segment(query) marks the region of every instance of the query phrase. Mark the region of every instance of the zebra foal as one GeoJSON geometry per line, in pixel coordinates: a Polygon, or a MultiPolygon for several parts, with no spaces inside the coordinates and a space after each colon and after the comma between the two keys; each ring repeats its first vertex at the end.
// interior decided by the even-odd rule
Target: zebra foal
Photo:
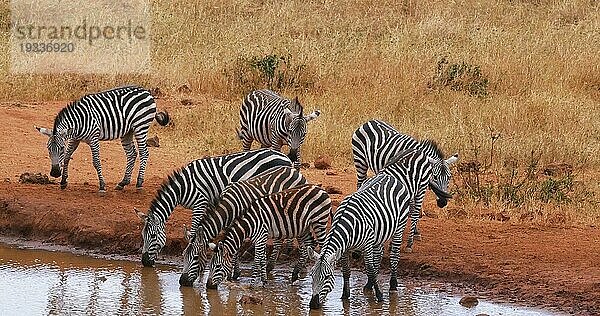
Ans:
{"type": "Polygon", "coordinates": [[[292,282],[297,281],[299,272],[304,268],[308,255],[307,245],[313,247],[322,245],[326,234],[326,228],[331,212],[331,200],[326,192],[319,186],[308,184],[263,197],[254,201],[245,214],[237,218],[225,231],[224,239],[217,244],[208,244],[215,251],[209,265],[210,269],[208,287],[215,288],[226,276],[231,275],[234,257],[245,239],[249,238],[255,244],[254,275],[256,280],[260,279],[264,285],[267,279],[265,246],[268,238],[277,239],[288,239],[297,238],[299,243],[300,257],[298,262],[293,271],[292,282]]]}
{"type": "Polygon", "coordinates": [[[294,163],[294,167],[298,169],[300,166],[300,147],[304,142],[307,131],[307,122],[315,119],[319,116],[321,112],[317,110],[308,115],[304,116],[303,111],[303,107],[299,102],[297,97],[292,100],[288,100],[269,90],[257,90],[252,92],[245,97],[240,110],[240,128],[237,132],[238,136],[242,142],[243,150],[250,150],[253,140],[259,142],[263,148],[268,147],[280,151],[282,146],[287,144],[290,148],[289,157],[294,163]]]}
{"type": "Polygon", "coordinates": [[[49,137],[47,144],[51,165],[50,176],[55,177],[61,177],[60,187],[64,190],[67,186],[68,165],[72,155],[82,141],[90,145],[92,156],[92,161],[98,175],[100,192],[105,192],[105,182],[102,173],[99,151],[99,142],[120,138],[127,160],[124,178],[116,185],[116,190],[122,190],[130,181],[137,155],[133,141],[134,137],[138,147],[140,159],[139,171],[136,185],[138,189],[142,187],[148,158],[147,139],[148,130],[153,120],[157,120],[160,125],[165,126],[169,123],[169,115],[165,112],[156,113],[156,103],[149,91],[137,86],[126,86],[84,96],[68,105],[60,111],[55,118],[53,128],[49,129],[35,126],[39,132],[49,137]]]}
{"type": "MultiPolygon", "coordinates": [[[[307,181],[299,171],[291,167],[279,167],[270,172],[259,175],[246,180],[235,182],[228,185],[223,191],[215,204],[208,207],[204,216],[195,231],[185,231],[185,237],[188,243],[183,253],[183,259],[184,268],[179,281],[181,286],[192,286],[197,277],[203,272],[208,260],[207,256],[209,242],[216,238],[221,231],[226,228],[238,217],[245,213],[248,208],[256,199],[307,183],[307,181]]],[[[274,241],[274,248],[269,261],[268,271],[276,261],[278,254],[279,244],[274,241]]],[[[234,257],[233,278],[239,277],[239,269],[236,258],[234,257]]]]}
{"type": "Polygon", "coordinates": [[[282,166],[291,167],[292,163],[286,156],[279,152],[269,149],[256,150],[200,159],[191,162],[187,165],[173,172],[158,190],[146,214],[135,210],[138,216],[143,221],[142,238],[143,242],[142,253],[142,262],[144,266],[153,266],[157,255],[164,246],[166,242],[165,223],[178,204],[192,211],[192,231],[196,230],[209,203],[217,198],[225,187],[230,183],[247,179],[282,166]]]}

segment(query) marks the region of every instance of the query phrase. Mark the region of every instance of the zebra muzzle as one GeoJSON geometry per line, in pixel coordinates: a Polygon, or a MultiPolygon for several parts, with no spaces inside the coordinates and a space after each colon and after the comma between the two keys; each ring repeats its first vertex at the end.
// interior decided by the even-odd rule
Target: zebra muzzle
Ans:
{"type": "Polygon", "coordinates": [[[213,283],[211,279],[208,279],[206,284],[206,288],[209,289],[217,289],[217,285],[213,283]]]}
{"type": "Polygon", "coordinates": [[[188,274],[186,273],[184,273],[180,276],[179,283],[182,286],[188,287],[192,287],[194,282],[190,280],[188,274]]]}
{"type": "Polygon", "coordinates": [[[148,252],[144,252],[142,256],[142,262],[143,266],[147,267],[151,267],[154,266],[155,262],[155,260],[150,259],[148,252]]]}
{"type": "Polygon", "coordinates": [[[310,302],[309,307],[310,305],[310,309],[320,309],[321,305],[319,299],[319,295],[317,294],[318,295],[313,295],[310,302]]]}
{"type": "Polygon", "coordinates": [[[50,173],[51,176],[57,178],[61,176],[61,168],[57,165],[52,165],[52,167],[50,173]]]}

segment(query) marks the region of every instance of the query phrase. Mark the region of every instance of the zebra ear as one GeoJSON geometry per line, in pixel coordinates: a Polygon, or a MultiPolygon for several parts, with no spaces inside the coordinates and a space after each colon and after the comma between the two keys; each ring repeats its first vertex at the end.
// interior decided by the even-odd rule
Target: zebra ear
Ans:
{"type": "Polygon", "coordinates": [[[320,111],[318,110],[316,110],[310,114],[306,116],[305,117],[306,122],[308,122],[315,119],[320,115],[320,111]]]}
{"type": "Polygon", "coordinates": [[[216,244],[211,242],[211,243],[208,244],[209,248],[214,251],[215,250],[217,249],[217,245],[216,244]]]}
{"type": "Polygon", "coordinates": [[[50,129],[45,128],[36,126],[34,126],[36,130],[42,134],[47,136],[51,136],[52,134],[52,130],[50,129]]]}
{"type": "Polygon", "coordinates": [[[142,222],[146,223],[147,219],[147,214],[145,214],[142,212],[141,212],[136,208],[134,208],[134,211],[138,217],[139,218],[143,221],[142,222]]]}
{"type": "Polygon", "coordinates": [[[451,165],[455,163],[457,161],[458,161],[459,156],[458,153],[455,153],[454,155],[445,160],[445,161],[447,165],[451,165]]]}

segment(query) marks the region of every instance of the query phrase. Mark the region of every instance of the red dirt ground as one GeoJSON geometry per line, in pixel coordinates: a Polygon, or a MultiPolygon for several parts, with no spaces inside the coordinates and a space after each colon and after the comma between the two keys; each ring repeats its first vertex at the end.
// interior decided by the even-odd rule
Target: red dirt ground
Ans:
{"type": "MultiPolygon", "coordinates": [[[[44,185],[19,184],[19,175],[25,172],[48,173],[50,166],[45,146],[46,138],[33,129],[34,124],[50,127],[54,116],[65,103],[0,103],[0,124],[5,132],[0,137],[0,234],[71,246],[105,254],[136,254],[141,244],[141,224],[133,212],[133,206],[145,210],[162,180],[175,167],[183,165],[186,161],[174,161],[167,148],[151,148],[144,191],[138,192],[131,186],[121,192],[112,190],[121,177],[126,161],[119,141],[102,144],[101,153],[104,174],[109,190],[103,197],[97,193],[97,178],[91,164],[89,147],[82,143],[71,162],[69,184],[67,190],[60,190],[58,184],[44,185]]],[[[510,302],[584,315],[600,315],[600,229],[595,227],[581,228],[555,228],[483,221],[448,220],[425,217],[420,223],[423,240],[416,243],[414,253],[403,253],[401,264],[402,274],[454,283],[466,292],[498,301],[510,302]]],[[[180,254],[184,246],[180,227],[189,222],[191,214],[189,210],[177,209],[167,224],[168,241],[163,253],[175,255],[180,254]]],[[[311,168],[302,172],[313,182],[337,186],[347,195],[356,187],[353,171],[335,171],[333,175],[311,168]]],[[[435,207],[435,202],[427,198],[425,210],[435,207]]],[[[343,195],[331,195],[338,203],[343,195]]],[[[159,100],[159,108],[165,104],[159,100]]]]}

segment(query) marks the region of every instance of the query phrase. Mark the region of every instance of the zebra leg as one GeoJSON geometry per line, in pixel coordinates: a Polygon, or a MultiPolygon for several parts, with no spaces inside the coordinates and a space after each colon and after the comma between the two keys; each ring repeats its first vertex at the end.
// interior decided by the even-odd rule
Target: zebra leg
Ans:
{"type": "Polygon", "coordinates": [[[72,155],[79,145],[80,141],[78,140],[70,140],[66,149],[63,164],[63,172],[60,184],[61,189],[65,189],[67,187],[68,169],[68,165],[72,155]]]}
{"type": "Polygon", "coordinates": [[[143,185],[145,170],[149,154],[146,141],[147,139],[147,135],[148,127],[135,132],[136,141],[138,146],[139,155],[140,159],[139,172],[136,184],[136,189],[141,189],[143,185]]]}
{"type": "Polygon", "coordinates": [[[357,174],[357,189],[360,189],[361,185],[365,181],[367,173],[367,168],[368,170],[367,164],[363,157],[358,156],[356,152],[354,152],[354,163],[357,174]]]}
{"type": "Polygon", "coordinates": [[[345,252],[342,256],[340,260],[342,265],[343,283],[342,300],[348,300],[350,296],[350,288],[349,284],[350,274],[350,261],[348,252],[345,252]]]}
{"type": "Polygon", "coordinates": [[[406,252],[412,252],[412,249],[414,241],[416,226],[416,221],[414,217],[415,215],[415,209],[416,209],[414,200],[410,202],[409,210],[411,225],[411,229],[409,233],[408,239],[407,241],[406,252]]]}
{"type": "Polygon", "coordinates": [[[126,185],[130,184],[131,177],[134,167],[137,156],[137,152],[133,143],[133,133],[129,133],[120,139],[127,158],[127,163],[123,180],[116,186],[115,190],[122,190],[126,185]]]}
{"type": "Polygon", "coordinates": [[[268,234],[265,230],[264,232],[260,233],[254,242],[255,250],[254,266],[254,270],[253,275],[254,279],[258,281],[259,277],[263,287],[267,283],[266,260],[266,243],[268,238],[268,234]]]}
{"type": "Polygon", "coordinates": [[[395,233],[392,240],[390,247],[390,287],[389,292],[397,292],[397,273],[399,261],[400,252],[400,248],[402,243],[402,236],[403,230],[399,230],[401,231],[395,233]]]}
{"type": "Polygon", "coordinates": [[[101,166],[101,162],[99,152],[99,141],[97,137],[89,141],[89,145],[91,150],[92,156],[93,165],[96,169],[99,180],[99,192],[104,193],[102,192],[106,192],[105,183],[102,173],[101,166]]]}
{"type": "MultiPolygon", "coordinates": [[[[382,263],[381,262],[383,255],[383,247],[380,247],[373,250],[374,255],[373,256],[375,265],[378,266],[382,263]]],[[[366,291],[370,291],[373,289],[373,285],[374,285],[372,281],[368,279],[367,283],[364,287],[365,292],[366,291]]]]}
{"type": "Polygon", "coordinates": [[[377,258],[376,250],[371,247],[373,246],[367,246],[364,252],[364,256],[365,260],[368,279],[368,284],[372,284],[373,288],[374,288],[375,292],[376,299],[380,302],[384,299],[379,287],[377,280],[377,271],[379,264],[376,262],[377,258]]]}
{"type": "Polygon", "coordinates": [[[282,242],[281,240],[273,240],[273,246],[272,251],[268,259],[266,270],[267,273],[271,272],[274,268],[275,264],[278,259],[280,253],[282,242]]]}
{"type": "Polygon", "coordinates": [[[230,280],[237,280],[241,274],[241,271],[239,265],[239,255],[241,255],[241,253],[239,251],[238,253],[234,255],[232,259],[233,271],[232,275],[230,276],[230,280]]]}
{"type": "Polygon", "coordinates": [[[294,283],[299,278],[299,274],[304,268],[306,264],[308,257],[308,251],[306,246],[304,242],[299,243],[299,259],[293,271],[292,276],[292,281],[290,282],[294,283]]]}

